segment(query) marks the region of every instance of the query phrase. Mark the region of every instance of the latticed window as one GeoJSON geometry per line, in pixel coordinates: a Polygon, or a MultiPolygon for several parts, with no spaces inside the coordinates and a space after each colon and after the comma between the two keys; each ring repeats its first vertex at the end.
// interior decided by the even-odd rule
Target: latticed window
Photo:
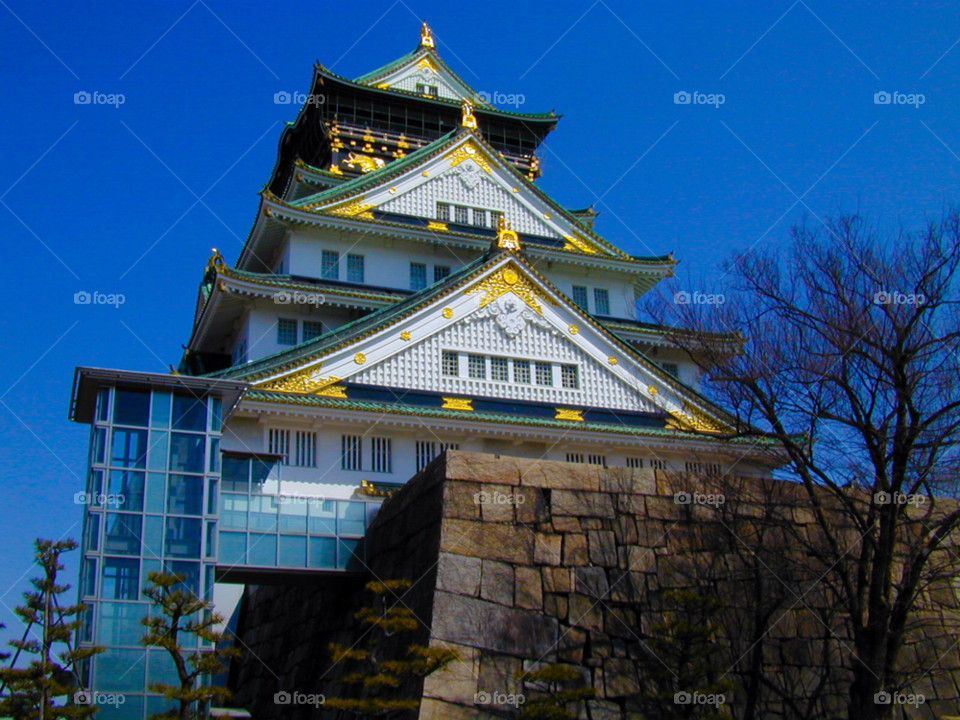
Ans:
{"type": "Polygon", "coordinates": [[[443,351],[442,356],[442,373],[446,376],[459,376],[459,361],[458,354],[453,351],[443,351]]]}
{"type": "Polygon", "coordinates": [[[347,282],[365,283],[365,256],[358,254],[348,254],[347,259],[347,282]]]}
{"type": "Polygon", "coordinates": [[[316,467],[317,433],[309,431],[297,431],[295,437],[295,465],[301,467],[316,467]]]}
{"type": "Polygon", "coordinates": [[[650,459],[650,468],[655,469],[666,470],[667,468],[665,461],[657,459],[650,459]]]}
{"type": "Polygon", "coordinates": [[[661,363],[661,366],[664,371],[674,377],[679,378],[679,369],[677,364],[673,363],[661,363]]]}
{"type": "Polygon", "coordinates": [[[531,382],[531,376],[530,361],[524,360],[514,360],[514,382],[528,384],[531,382]]]}
{"type": "Polygon", "coordinates": [[[569,453],[569,451],[566,455],[566,461],[569,463],[584,463],[584,453],[569,453]]]}
{"type": "Polygon", "coordinates": [[[644,469],[644,459],[639,457],[626,457],[626,467],[636,469],[644,469]]]}
{"type": "Polygon", "coordinates": [[[572,389],[579,389],[579,384],[578,367],[575,365],[561,365],[561,373],[562,387],[572,389]]]}
{"type": "Polygon", "coordinates": [[[685,464],[687,472],[701,475],[716,476],[721,474],[721,469],[719,463],[703,462],[691,462],[689,461],[685,464]]]}
{"type": "Polygon", "coordinates": [[[587,458],[587,464],[597,465],[601,466],[606,467],[607,463],[606,455],[590,454],[587,458]]]}
{"type": "Polygon", "coordinates": [[[418,263],[410,262],[410,286],[411,290],[421,290],[425,288],[427,284],[427,266],[423,263],[418,263]]]}
{"type": "Polygon", "coordinates": [[[374,437],[371,440],[371,469],[373,472],[392,473],[392,442],[391,438],[374,437]]]}
{"type": "Polygon", "coordinates": [[[468,355],[468,373],[470,378],[477,379],[486,379],[486,357],[482,355],[468,355]]]}
{"type": "Polygon", "coordinates": [[[277,343],[280,345],[296,345],[298,340],[298,329],[297,320],[293,319],[284,319],[282,318],[278,320],[277,329],[277,343]]]}
{"type": "Polygon", "coordinates": [[[440,451],[441,453],[445,451],[450,450],[456,451],[459,450],[459,443],[440,443],[440,451]]]}
{"type": "Polygon", "coordinates": [[[344,470],[353,470],[358,471],[362,469],[362,436],[343,435],[341,439],[342,452],[341,461],[341,468],[344,470]]]}
{"type": "Polygon", "coordinates": [[[436,206],[436,215],[438,220],[446,222],[449,222],[451,218],[450,208],[451,209],[450,204],[438,202],[436,206]]]}
{"type": "Polygon", "coordinates": [[[435,265],[434,268],[434,282],[439,282],[447,278],[450,274],[451,269],[450,266],[435,265]]]}
{"type": "Polygon", "coordinates": [[[268,451],[273,454],[282,455],[281,463],[288,466],[290,460],[290,431],[286,429],[282,429],[270,428],[268,434],[268,451]]]}
{"type": "Polygon", "coordinates": [[[544,386],[553,386],[552,367],[550,363],[536,362],[536,384],[544,386]]]}
{"type": "Polygon", "coordinates": [[[491,377],[493,380],[506,382],[509,381],[509,368],[508,359],[504,357],[491,357],[491,377]]]}
{"type": "Polygon", "coordinates": [[[487,211],[483,209],[479,209],[475,208],[473,211],[473,225],[476,226],[485,227],[487,224],[487,211]]]}
{"type": "Polygon", "coordinates": [[[304,342],[311,340],[322,335],[323,333],[323,324],[319,321],[303,321],[303,338],[304,342]]]}
{"type": "Polygon", "coordinates": [[[575,304],[585,311],[588,311],[588,299],[587,288],[584,286],[572,286],[572,299],[575,304]]]}
{"type": "Polygon", "coordinates": [[[460,206],[455,206],[455,222],[459,224],[468,224],[468,208],[460,206]]]}
{"type": "Polygon", "coordinates": [[[339,279],[339,251],[323,250],[321,260],[321,277],[325,279],[331,279],[335,280],[339,279]]]}
{"type": "Polygon", "coordinates": [[[598,288],[594,290],[594,306],[595,314],[602,315],[610,315],[609,290],[598,288]]]}
{"type": "Polygon", "coordinates": [[[436,455],[436,443],[432,441],[416,441],[416,467],[417,473],[424,468],[431,462],[436,455]]]}

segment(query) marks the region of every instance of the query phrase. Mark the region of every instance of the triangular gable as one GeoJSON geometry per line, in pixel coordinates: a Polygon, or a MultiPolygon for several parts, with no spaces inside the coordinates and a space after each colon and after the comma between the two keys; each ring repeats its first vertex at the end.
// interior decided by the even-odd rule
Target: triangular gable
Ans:
{"type": "MultiPolygon", "coordinates": [[[[306,198],[297,205],[303,209],[346,216],[372,217],[371,210],[430,219],[437,217],[437,202],[502,213],[517,233],[546,237],[564,243],[564,249],[605,256],[623,258],[627,257],[611,245],[599,240],[563,208],[536,189],[473,132],[463,130],[441,148],[424,148],[418,152],[419,161],[405,164],[401,173],[384,167],[379,183],[373,174],[333,191],[306,198]]],[[[431,223],[437,231],[447,229],[443,222],[431,223]]]]}
{"type": "Polygon", "coordinates": [[[344,382],[415,389],[439,389],[450,394],[451,406],[469,409],[470,397],[494,397],[554,404],[558,419],[581,419],[578,409],[597,407],[637,411],[666,412],[673,416],[677,427],[719,432],[729,432],[729,425],[714,408],[694,391],[672,380],[586,315],[546,281],[519,254],[502,253],[479,273],[457,279],[408,312],[396,314],[369,332],[360,333],[297,367],[286,365],[274,372],[261,372],[252,382],[259,389],[347,398],[344,382]],[[549,387],[537,384],[535,375],[527,385],[461,376],[444,378],[441,354],[444,350],[550,363],[556,374],[564,364],[578,366],[579,389],[564,388],[561,380],[549,387]]]}
{"type": "MultiPolygon", "coordinates": [[[[460,102],[463,98],[468,98],[476,102],[476,93],[445,65],[432,50],[424,48],[407,61],[378,76],[364,78],[361,82],[383,89],[393,89],[411,92],[418,92],[417,84],[437,88],[437,97],[460,102]]],[[[422,93],[429,98],[434,96],[429,93],[422,93]]]]}

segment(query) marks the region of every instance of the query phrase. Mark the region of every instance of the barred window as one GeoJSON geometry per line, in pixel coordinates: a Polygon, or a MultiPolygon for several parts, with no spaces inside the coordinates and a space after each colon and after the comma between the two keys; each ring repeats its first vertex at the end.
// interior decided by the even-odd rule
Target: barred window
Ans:
{"type": "Polygon", "coordinates": [[[666,470],[667,468],[665,461],[657,459],[650,459],[650,468],[655,469],[666,470]]]}
{"type": "Polygon", "coordinates": [[[673,363],[661,363],[661,366],[664,371],[675,378],[679,378],[679,369],[677,364],[673,363]]]}
{"type": "Polygon", "coordinates": [[[552,367],[550,363],[536,362],[536,384],[544,386],[553,386],[552,367]]]}
{"type": "Polygon", "coordinates": [[[704,462],[692,462],[688,461],[686,464],[686,472],[710,476],[716,476],[721,474],[721,468],[718,463],[704,462]]]}
{"type": "Polygon", "coordinates": [[[473,212],[473,225],[475,226],[486,227],[487,223],[487,211],[483,209],[479,209],[475,208],[472,212],[473,212]]]}
{"type": "Polygon", "coordinates": [[[371,440],[371,469],[373,472],[392,473],[392,442],[391,438],[374,437],[371,440]]]}
{"type": "Polygon", "coordinates": [[[323,324],[319,321],[303,321],[303,340],[306,342],[322,335],[323,333],[323,324]]]}
{"type": "Polygon", "coordinates": [[[443,351],[442,356],[442,373],[446,376],[459,376],[459,362],[458,353],[451,351],[443,351]]]}
{"type": "Polygon", "coordinates": [[[427,266],[423,263],[418,263],[410,262],[410,290],[421,290],[425,288],[427,284],[427,266]]]}
{"type": "Polygon", "coordinates": [[[566,453],[566,461],[569,463],[584,463],[584,453],[566,453]]]}
{"type": "Polygon", "coordinates": [[[460,206],[455,206],[454,210],[455,212],[455,222],[459,224],[468,224],[468,208],[460,206]]]}
{"type": "Polygon", "coordinates": [[[282,455],[281,464],[288,465],[290,461],[290,431],[286,429],[281,429],[271,428],[268,432],[268,451],[273,454],[282,455]]]}
{"type": "Polygon", "coordinates": [[[297,431],[295,437],[295,465],[301,467],[316,467],[317,433],[309,431],[297,431]]]}
{"type": "Polygon", "coordinates": [[[436,455],[436,444],[432,441],[416,441],[416,467],[417,473],[424,468],[431,462],[436,455]]]}
{"type": "Polygon", "coordinates": [[[365,283],[365,256],[358,254],[348,254],[347,259],[347,282],[365,283]]]}
{"type": "Polygon", "coordinates": [[[477,379],[486,379],[486,357],[483,355],[474,355],[472,354],[468,356],[468,373],[470,378],[477,379]]]}
{"type": "Polygon", "coordinates": [[[436,206],[436,215],[438,220],[446,222],[449,222],[451,218],[450,209],[450,204],[446,203],[442,203],[438,202],[436,206]]]}
{"type": "Polygon", "coordinates": [[[344,470],[353,470],[358,471],[362,470],[362,436],[343,435],[341,439],[341,468],[344,470]]]}
{"type": "Polygon", "coordinates": [[[644,459],[639,457],[632,457],[628,456],[626,459],[626,467],[636,469],[644,469],[644,459]]]}
{"type": "Polygon", "coordinates": [[[277,324],[277,343],[280,345],[296,345],[298,340],[298,329],[297,320],[293,319],[286,319],[280,318],[277,324]]]}
{"type": "Polygon", "coordinates": [[[561,365],[561,373],[562,387],[572,389],[579,389],[579,384],[578,367],[575,365],[561,365]]]}
{"type": "Polygon", "coordinates": [[[528,384],[531,382],[531,378],[530,361],[524,360],[514,360],[514,382],[528,384]]]}
{"type": "Polygon", "coordinates": [[[434,268],[434,282],[439,282],[447,278],[450,274],[451,270],[450,266],[435,265],[434,268]]]}
{"type": "Polygon", "coordinates": [[[588,301],[587,288],[584,286],[573,286],[572,291],[572,299],[575,304],[585,311],[588,311],[588,301]]]}
{"type": "Polygon", "coordinates": [[[491,378],[494,380],[507,382],[509,379],[509,370],[508,359],[504,357],[491,357],[491,378]]]}
{"type": "Polygon", "coordinates": [[[451,450],[455,451],[459,450],[459,443],[440,443],[440,452],[445,452],[443,451],[451,450]]]}
{"type": "Polygon", "coordinates": [[[339,280],[339,251],[322,250],[321,263],[321,277],[325,279],[339,280]]]}
{"type": "Polygon", "coordinates": [[[591,454],[587,457],[588,464],[597,465],[604,467],[608,466],[607,465],[607,460],[605,455],[591,454]]]}
{"type": "Polygon", "coordinates": [[[594,291],[594,306],[595,314],[602,315],[610,315],[609,291],[606,289],[595,288],[594,291]]]}

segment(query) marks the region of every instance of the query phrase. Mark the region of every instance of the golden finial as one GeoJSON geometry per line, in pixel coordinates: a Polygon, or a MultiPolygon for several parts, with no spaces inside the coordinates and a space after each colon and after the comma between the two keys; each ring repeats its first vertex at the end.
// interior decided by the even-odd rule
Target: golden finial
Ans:
{"type": "Polygon", "coordinates": [[[504,216],[500,215],[498,220],[497,235],[497,247],[502,249],[513,250],[520,250],[520,243],[517,233],[511,229],[509,222],[505,220],[504,216]]]}
{"type": "Polygon", "coordinates": [[[477,129],[477,121],[473,113],[473,106],[471,102],[468,98],[464,98],[462,102],[462,116],[461,127],[472,129],[477,129]]]}
{"type": "Polygon", "coordinates": [[[435,42],[431,30],[426,21],[423,21],[421,26],[420,47],[435,48],[435,42]]]}
{"type": "Polygon", "coordinates": [[[206,268],[208,270],[212,268],[221,271],[225,268],[225,262],[223,257],[216,247],[213,247],[211,256],[208,260],[206,268]]]}

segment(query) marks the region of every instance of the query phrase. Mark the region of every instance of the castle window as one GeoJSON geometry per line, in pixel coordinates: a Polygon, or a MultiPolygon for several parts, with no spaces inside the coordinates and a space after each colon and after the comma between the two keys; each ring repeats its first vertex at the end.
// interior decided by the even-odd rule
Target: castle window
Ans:
{"type": "Polygon", "coordinates": [[[459,206],[455,206],[455,222],[459,224],[468,224],[468,208],[459,206]]]}
{"type": "Polygon", "coordinates": [[[449,222],[451,217],[450,210],[450,206],[448,203],[444,203],[438,202],[436,206],[436,215],[438,220],[446,222],[449,222]]]}
{"type": "Polygon", "coordinates": [[[281,461],[283,465],[288,465],[290,460],[290,431],[286,429],[280,429],[270,428],[268,435],[268,447],[270,453],[281,455],[282,459],[281,461]]]}
{"type": "Polygon", "coordinates": [[[482,355],[471,355],[468,356],[468,373],[470,378],[475,379],[486,379],[486,357],[482,355]]]}
{"type": "Polygon", "coordinates": [[[347,259],[347,281],[355,283],[365,283],[365,256],[358,254],[348,254],[347,259]]]}
{"type": "Polygon", "coordinates": [[[675,378],[679,378],[679,372],[678,365],[674,363],[661,363],[661,366],[664,371],[675,378]]]}
{"type": "Polygon", "coordinates": [[[322,335],[323,333],[323,324],[319,321],[313,321],[305,320],[303,323],[303,341],[306,342],[322,335]]]}
{"type": "Polygon", "coordinates": [[[442,369],[443,375],[455,377],[459,376],[459,362],[458,353],[451,351],[443,351],[442,356],[442,369]]]}
{"type": "Polygon", "coordinates": [[[587,288],[584,286],[572,286],[572,298],[575,304],[585,311],[588,311],[588,301],[587,288]]]}
{"type": "Polygon", "coordinates": [[[429,441],[416,441],[416,467],[417,473],[424,468],[431,462],[436,455],[436,443],[429,441]]]}
{"type": "Polygon", "coordinates": [[[550,363],[536,362],[536,381],[537,385],[548,386],[553,386],[552,367],[550,363]]]}
{"type": "Polygon", "coordinates": [[[644,459],[639,457],[629,457],[629,455],[626,459],[626,467],[636,469],[644,469],[644,459]]]}
{"type": "Polygon", "coordinates": [[[416,93],[423,95],[428,95],[434,97],[438,97],[438,86],[429,85],[420,83],[416,83],[416,93]]]}
{"type": "Polygon", "coordinates": [[[514,382],[528,384],[531,382],[531,375],[530,362],[525,360],[514,360],[514,382]]]}
{"type": "Polygon", "coordinates": [[[587,456],[587,464],[598,465],[603,467],[607,467],[607,460],[605,455],[591,454],[587,456]]]}
{"type": "Polygon", "coordinates": [[[578,367],[575,365],[561,365],[561,373],[562,387],[570,389],[578,389],[579,387],[578,367]]]}
{"type": "Polygon", "coordinates": [[[702,462],[692,462],[688,461],[685,466],[686,472],[700,475],[713,476],[717,476],[721,474],[721,468],[718,463],[702,462]]]}
{"type": "Polygon", "coordinates": [[[341,439],[342,456],[341,457],[341,468],[344,470],[351,470],[360,471],[362,468],[362,436],[343,435],[341,439]]]}
{"type": "Polygon", "coordinates": [[[297,320],[293,319],[286,319],[280,318],[277,324],[277,344],[282,345],[297,345],[298,331],[297,320]]]}
{"type": "Polygon", "coordinates": [[[483,209],[473,209],[473,226],[486,227],[487,225],[487,211],[483,209]]]}
{"type": "Polygon", "coordinates": [[[584,457],[583,453],[566,453],[566,462],[571,463],[584,463],[584,457]]]}
{"type": "Polygon", "coordinates": [[[594,291],[594,304],[595,314],[606,316],[610,314],[609,291],[606,289],[596,288],[594,291]]]}
{"type": "Polygon", "coordinates": [[[323,250],[321,260],[321,277],[325,279],[339,280],[339,251],[323,250]]]}
{"type": "Polygon", "coordinates": [[[295,465],[301,467],[316,467],[317,433],[308,431],[297,431],[295,438],[295,465]]]}
{"type": "Polygon", "coordinates": [[[504,357],[491,357],[491,379],[505,382],[509,381],[509,370],[508,359],[504,357]]]}
{"type": "Polygon", "coordinates": [[[436,265],[434,268],[434,283],[439,282],[447,278],[450,274],[451,270],[450,266],[436,265]]]}
{"type": "Polygon", "coordinates": [[[664,470],[668,469],[665,461],[657,459],[650,459],[650,467],[653,469],[664,470]]]}
{"type": "Polygon", "coordinates": [[[373,472],[392,473],[392,442],[391,438],[374,437],[371,440],[371,469],[373,472]]]}
{"type": "Polygon", "coordinates": [[[423,263],[418,263],[410,262],[410,290],[421,290],[425,288],[427,284],[427,266],[423,263]]]}

